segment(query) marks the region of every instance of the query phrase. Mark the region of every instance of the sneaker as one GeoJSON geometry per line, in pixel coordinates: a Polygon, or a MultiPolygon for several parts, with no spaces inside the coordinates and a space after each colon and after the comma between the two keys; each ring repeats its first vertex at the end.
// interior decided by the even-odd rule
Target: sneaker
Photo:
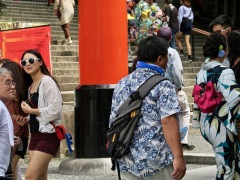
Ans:
{"type": "Polygon", "coordinates": [[[184,56],[184,54],[180,52],[179,51],[179,56],[182,57],[184,56]]]}
{"type": "Polygon", "coordinates": [[[190,62],[192,62],[192,59],[186,58],[185,61],[190,62]]]}
{"type": "Polygon", "coordinates": [[[72,44],[72,40],[70,39],[68,40],[67,41],[67,45],[68,45],[72,44]]]}
{"type": "Polygon", "coordinates": [[[184,144],[182,144],[182,148],[183,150],[187,150],[190,151],[194,149],[196,147],[194,145],[184,144]]]}

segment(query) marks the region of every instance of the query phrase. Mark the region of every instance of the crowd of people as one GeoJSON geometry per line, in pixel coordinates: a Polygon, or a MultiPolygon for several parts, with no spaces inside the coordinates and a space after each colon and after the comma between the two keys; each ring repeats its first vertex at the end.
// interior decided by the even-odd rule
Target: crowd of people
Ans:
{"type": "MultiPolygon", "coordinates": [[[[168,25],[160,25],[151,35],[149,32],[154,21],[159,18],[152,10],[150,6],[155,5],[153,1],[147,1],[141,0],[138,2],[134,2],[136,22],[135,28],[141,36],[136,36],[139,40],[137,55],[133,62],[133,72],[120,80],[115,88],[112,99],[112,105],[109,126],[113,124],[117,116],[117,111],[124,101],[139,89],[138,88],[152,76],[157,74],[168,78],[155,86],[144,99],[142,104],[141,113],[129,149],[129,153],[118,159],[121,176],[125,179],[172,179],[179,180],[183,178],[186,172],[186,166],[183,156],[184,145],[189,149],[194,149],[188,143],[187,138],[190,118],[188,102],[186,93],[182,91],[183,83],[182,73],[183,73],[182,61],[180,57],[184,55],[181,43],[179,38],[183,35],[185,35],[188,62],[192,61],[191,48],[189,41],[192,29],[193,17],[190,1],[186,0],[180,1],[182,4],[178,10],[173,6],[171,0],[166,0],[164,14],[162,14],[161,21],[167,21],[168,25]],[[179,49],[179,53],[174,48],[174,36],[179,49]],[[143,29],[146,31],[144,36],[143,29]],[[174,23],[171,23],[171,18],[174,23]]],[[[239,179],[240,175],[240,155],[239,151],[240,133],[240,80],[239,76],[240,66],[240,30],[233,30],[233,23],[231,18],[225,15],[220,15],[209,24],[213,31],[207,38],[202,50],[203,56],[205,60],[200,71],[197,75],[192,94],[194,98],[194,108],[192,122],[194,128],[199,128],[203,138],[211,145],[215,154],[217,170],[216,176],[216,180],[228,180],[239,179]]],[[[159,12],[159,8],[153,8],[159,12]]]]}
{"type": "Polygon", "coordinates": [[[176,49],[175,41],[176,41],[179,51],[180,56],[184,56],[184,52],[180,38],[184,34],[187,53],[187,58],[184,60],[191,62],[192,60],[192,55],[190,42],[190,38],[192,30],[193,24],[194,15],[191,6],[190,0],[180,0],[181,5],[178,10],[172,3],[174,2],[171,0],[164,0],[164,9],[161,9],[156,2],[156,0],[142,0],[138,1],[134,0],[127,0],[127,11],[129,43],[134,40],[138,42],[143,38],[151,36],[157,35],[157,32],[160,27],[170,27],[172,32],[172,37],[170,43],[170,48],[176,49]]]}

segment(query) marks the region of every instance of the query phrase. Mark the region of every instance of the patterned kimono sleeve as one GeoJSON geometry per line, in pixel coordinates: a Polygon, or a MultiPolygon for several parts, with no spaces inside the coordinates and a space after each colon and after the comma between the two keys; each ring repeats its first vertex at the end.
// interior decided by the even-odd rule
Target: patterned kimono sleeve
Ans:
{"type": "Polygon", "coordinates": [[[220,82],[217,84],[219,84],[219,88],[223,95],[227,103],[229,110],[228,117],[229,123],[236,119],[240,119],[240,88],[236,81],[234,73],[232,70],[233,69],[227,69],[223,71],[219,79],[220,82]]]}
{"type": "Polygon", "coordinates": [[[240,90],[239,85],[237,85],[234,73],[232,70],[233,69],[227,69],[223,71],[219,79],[219,88],[228,104],[230,109],[234,107],[238,104],[239,104],[240,98],[240,90]]]}

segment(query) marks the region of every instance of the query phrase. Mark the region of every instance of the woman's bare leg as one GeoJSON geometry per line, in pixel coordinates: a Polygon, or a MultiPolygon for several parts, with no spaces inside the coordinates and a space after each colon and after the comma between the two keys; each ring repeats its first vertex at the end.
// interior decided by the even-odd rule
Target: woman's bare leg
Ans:
{"type": "Polygon", "coordinates": [[[179,32],[176,33],[175,38],[177,45],[180,51],[181,50],[184,48],[182,48],[182,44],[180,38],[181,37],[183,33],[179,31],[179,32]]]}
{"type": "Polygon", "coordinates": [[[185,35],[185,40],[187,52],[187,55],[192,55],[191,52],[190,38],[190,35],[185,35]]]}
{"type": "Polygon", "coordinates": [[[49,163],[53,157],[52,155],[43,152],[37,151],[31,151],[30,153],[29,151],[30,161],[30,162],[26,172],[25,179],[26,180],[47,180],[47,176],[48,168],[49,163]]]}

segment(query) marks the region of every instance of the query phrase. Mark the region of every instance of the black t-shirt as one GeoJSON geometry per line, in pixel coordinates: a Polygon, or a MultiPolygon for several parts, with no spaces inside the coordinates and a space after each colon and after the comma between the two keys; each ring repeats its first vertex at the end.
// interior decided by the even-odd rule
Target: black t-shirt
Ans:
{"type": "Polygon", "coordinates": [[[176,30],[178,31],[179,29],[179,25],[178,20],[177,16],[178,18],[178,12],[177,8],[172,5],[168,5],[165,9],[164,11],[165,15],[167,15],[169,18],[169,26],[172,30],[176,30]]]}
{"type": "MultiPolygon", "coordinates": [[[[30,114],[30,123],[29,121],[30,127],[30,133],[37,132],[39,132],[39,123],[37,119],[36,120],[36,115],[30,114]]],[[[30,95],[31,98],[30,99],[28,104],[31,106],[29,107],[36,108],[38,107],[38,99],[39,95],[38,91],[36,92],[35,92],[31,94],[30,95]]]]}

